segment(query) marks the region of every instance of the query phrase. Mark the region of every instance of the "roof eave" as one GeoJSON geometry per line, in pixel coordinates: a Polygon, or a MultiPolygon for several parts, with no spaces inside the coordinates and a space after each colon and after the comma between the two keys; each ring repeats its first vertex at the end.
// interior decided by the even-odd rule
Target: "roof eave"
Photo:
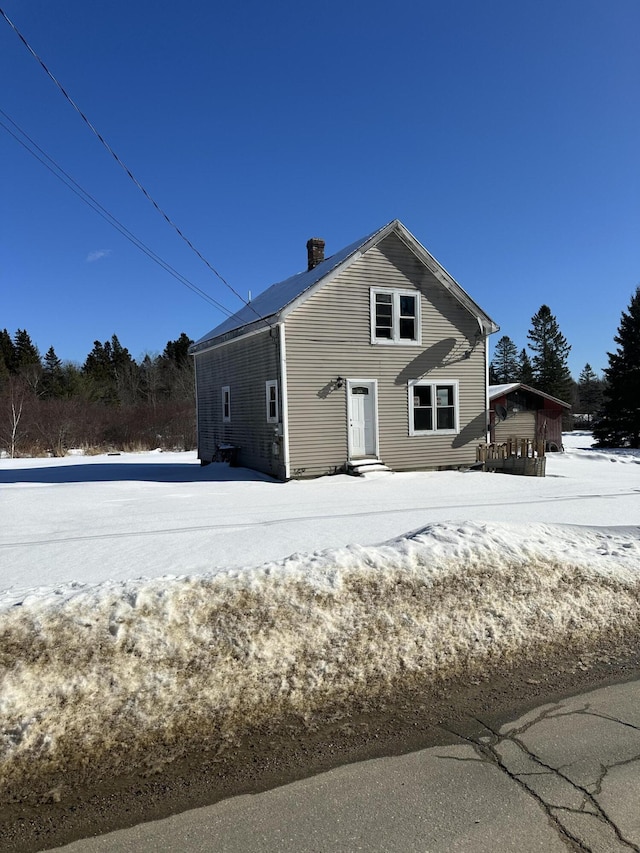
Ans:
{"type": "Polygon", "coordinates": [[[563,407],[569,409],[573,408],[570,404],[555,397],[523,383],[506,383],[508,390],[503,389],[496,393],[489,392],[489,399],[492,401],[501,397],[509,394],[516,390],[521,389],[529,392],[535,395],[554,402],[563,407]]]}
{"type": "Polygon", "coordinates": [[[561,400],[551,395],[534,388],[523,383],[520,383],[520,387],[525,390],[543,397],[556,403],[563,407],[568,409],[572,408],[571,404],[561,400]]]}
{"type": "Polygon", "coordinates": [[[484,335],[488,336],[498,331],[500,327],[472,298],[450,274],[411,233],[405,227],[398,219],[389,224],[395,226],[394,230],[403,241],[419,258],[440,282],[460,303],[464,307],[477,318],[480,327],[484,335]]]}
{"type": "Polygon", "coordinates": [[[278,321],[278,315],[274,314],[261,318],[251,323],[229,330],[222,334],[203,340],[198,341],[190,346],[188,351],[191,356],[199,355],[220,345],[243,338],[268,329],[274,326],[278,321]]]}

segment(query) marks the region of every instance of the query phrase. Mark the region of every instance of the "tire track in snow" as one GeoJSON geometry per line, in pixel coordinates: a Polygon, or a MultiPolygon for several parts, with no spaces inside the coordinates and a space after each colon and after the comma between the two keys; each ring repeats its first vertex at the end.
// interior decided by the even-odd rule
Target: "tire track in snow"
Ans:
{"type": "MultiPolygon", "coordinates": [[[[470,509],[477,509],[477,504],[464,504],[432,505],[340,513],[332,515],[310,515],[248,521],[135,531],[120,531],[109,533],[9,542],[0,542],[0,548],[15,548],[54,545],[68,543],[143,537],[167,534],[191,533],[217,530],[240,531],[256,527],[271,526],[301,522],[327,521],[343,519],[393,515],[445,509],[455,510],[470,509]]],[[[510,507],[516,505],[531,505],[545,503],[559,503],[580,500],[615,499],[636,494],[640,497],[640,489],[632,489],[627,491],[605,494],[583,495],[566,495],[555,497],[547,497],[528,500],[488,501],[483,506],[490,507],[510,507]]]]}

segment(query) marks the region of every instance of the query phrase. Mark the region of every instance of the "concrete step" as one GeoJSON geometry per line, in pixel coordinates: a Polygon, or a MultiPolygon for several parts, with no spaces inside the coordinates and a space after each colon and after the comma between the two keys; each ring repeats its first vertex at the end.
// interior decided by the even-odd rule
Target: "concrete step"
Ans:
{"type": "Polygon", "coordinates": [[[379,460],[377,459],[367,459],[363,460],[360,460],[349,463],[347,467],[347,473],[354,476],[359,476],[370,473],[389,472],[390,469],[379,460]]]}

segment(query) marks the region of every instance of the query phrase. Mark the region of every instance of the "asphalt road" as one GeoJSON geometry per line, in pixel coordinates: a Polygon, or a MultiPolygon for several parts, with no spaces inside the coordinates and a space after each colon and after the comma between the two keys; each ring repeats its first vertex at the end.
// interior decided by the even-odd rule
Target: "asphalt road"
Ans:
{"type": "Polygon", "coordinates": [[[160,821],[55,848],[68,853],[269,853],[350,853],[355,850],[370,853],[528,853],[640,851],[640,680],[589,692],[541,707],[498,727],[484,724],[457,731],[458,742],[452,746],[435,747],[397,757],[377,759],[347,766],[259,794],[236,797],[160,821]]]}

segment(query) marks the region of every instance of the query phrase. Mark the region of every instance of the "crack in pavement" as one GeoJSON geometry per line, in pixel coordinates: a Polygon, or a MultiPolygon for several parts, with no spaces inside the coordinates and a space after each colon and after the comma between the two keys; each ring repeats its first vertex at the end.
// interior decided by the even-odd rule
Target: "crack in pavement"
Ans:
{"type": "MultiPolygon", "coordinates": [[[[489,738],[477,740],[451,728],[450,732],[470,744],[480,759],[496,766],[518,785],[522,788],[539,804],[560,837],[574,849],[586,853],[593,853],[590,849],[582,844],[579,838],[568,831],[556,816],[552,814],[551,809],[543,799],[517,775],[511,772],[506,766],[490,743],[482,742],[490,740],[489,738]]],[[[491,731],[482,721],[477,720],[486,730],[491,731]]],[[[546,771],[543,775],[551,775],[546,771]]]]}
{"type": "Polygon", "coordinates": [[[602,784],[607,774],[609,768],[605,764],[600,763],[600,773],[597,779],[593,784],[594,789],[592,793],[594,797],[602,794],[602,784]]]}
{"type": "Polygon", "coordinates": [[[596,813],[589,808],[587,803],[585,803],[584,808],[582,807],[578,809],[562,806],[550,806],[557,811],[564,811],[569,813],[582,815],[586,814],[590,814],[596,816],[596,813]]]}
{"type": "Polygon", "coordinates": [[[452,733],[469,743],[480,758],[494,765],[525,790],[541,807],[564,842],[581,851],[592,851],[590,836],[595,830],[606,836],[607,849],[630,850],[640,853],[640,846],[627,839],[596,798],[601,793],[603,783],[610,769],[640,760],[640,755],[607,765],[600,762],[600,771],[591,791],[574,781],[560,769],[547,764],[522,741],[521,736],[534,726],[547,720],[577,714],[597,716],[637,729],[638,727],[604,715],[592,712],[588,707],[561,714],[562,704],[545,708],[534,718],[502,735],[481,718],[474,719],[489,734],[475,737],[450,729],[452,733]]]}
{"type": "Polygon", "coordinates": [[[591,703],[587,703],[581,708],[577,708],[565,711],[561,714],[562,705],[556,705],[550,709],[546,709],[534,720],[528,722],[520,728],[510,730],[513,732],[523,733],[533,725],[545,719],[558,719],[569,716],[580,715],[591,716],[613,722],[640,732],[640,726],[635,724],[604,713],[592,709],[591,703]]]}
{"type": "MultiPolygon", "coordinates": [[[[629,849],[640,853],[640,847],[624,837],[615,822],[607,813],[591,792],[585,787],[574,781],[558,768],[552,766],[543,761],[532,751],[526,745],[518,736],[511,732],[506,738],[516,745],[533,761],[553,774],[576,791],[583,795],[583,807],[581,811],[585,813],[584,805],[590,805],[594,812],[594,816],[600,819],[612,830],[619,842],[629,849]]],[[[608,765],[599,764],[604,769],[596,783],[600,789],[608,771],[614,767],[626,764],[637,759],[637,757],[608,765]]],[[[498,732],[493,731],[488,725],[481,720],[477,720],[498,739],[498,744],[503,739],[498,732]]],[[[559,715],[543,712],[540,716],[541,720],[548,718],[552,719],[561,716],[569,716],[570,714],[559,715]]],[[[549,808],[560,810],[566,809],[564,805],[549,804],[549,808]]],[[[524,728],[524,732],[532,726],[533,722],[524,728]]],[[[524,733],[519,730],[518,735],[524,733]]]]}
{"type": "Polygon", "coordinates": [[[572,713],[588,715],[607,720],[635,730],[640,732],[640,726],[634,724],[603,713],[591,710],[589,704],[583,709],[579,709],[572,713]]]}

